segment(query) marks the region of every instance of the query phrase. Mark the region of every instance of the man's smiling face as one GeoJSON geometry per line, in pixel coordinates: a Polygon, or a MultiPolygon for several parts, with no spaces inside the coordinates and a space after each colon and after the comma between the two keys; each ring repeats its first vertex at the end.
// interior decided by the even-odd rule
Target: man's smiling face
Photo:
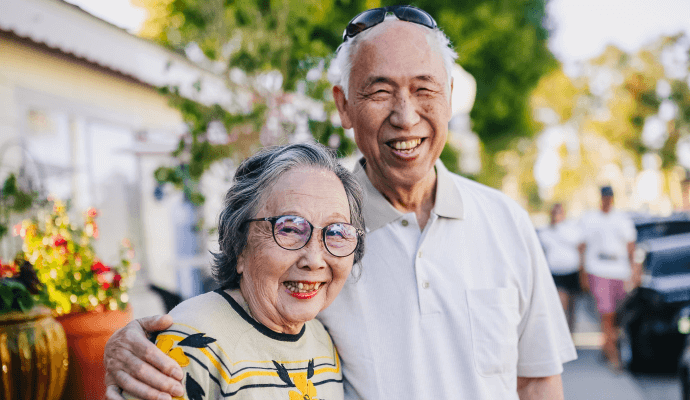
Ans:
{"type": "Polygon", "coordinates": [[[334,94],[344,128],[354,128],[356,142],[367,162],[367,173],[374,184],[381,184],[398,187],[410,187],[433,173],[433,165],[438,158],[446,142],[448,125],[451,115],[450,86],[440,50],[431,46],[428,37],[429,29],[409,22],[391,21],[375,27],[353,56],[353,63],[349,84],[349,98],[345,99],[343,91],[338,88],[334,88],[334,94]]]}

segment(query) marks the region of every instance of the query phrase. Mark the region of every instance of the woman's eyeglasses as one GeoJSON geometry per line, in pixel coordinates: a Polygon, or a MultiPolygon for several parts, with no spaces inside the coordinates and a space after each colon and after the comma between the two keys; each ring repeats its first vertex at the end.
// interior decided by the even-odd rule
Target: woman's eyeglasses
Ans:
{"type": "Polygon", "coordinates": [[[419,24],[434,30],[438,26],[432,16],[423,10],[410,5],[398,5],[367,10],[354,17],[347,26],[343,34],[343,42],[355,36],[363,31],[373,27],[384,21],[385,17],[388,12],[393,12],[396,17],[403,21],[419,24]]]}
{"type": "MultiPolygon", "coordinates": [[[[315,227],[311,223],[302,217],[291,215],[278,216],[246,220],[247,223],[252,222],[269,221],[272,225],[272,231],[275,242],[282,248],[288,250],[298,250],[305,246],[309,241],[315,227]]],[[[334,256],[339,257],[344,257],[348,256],[354,252],[357,246],[359,239],[363,232],[352,225],[347,223],[334,223],[322,228],[316,226],[316,228],[321,229],[323,242],[328,252],[334,256]]]]}

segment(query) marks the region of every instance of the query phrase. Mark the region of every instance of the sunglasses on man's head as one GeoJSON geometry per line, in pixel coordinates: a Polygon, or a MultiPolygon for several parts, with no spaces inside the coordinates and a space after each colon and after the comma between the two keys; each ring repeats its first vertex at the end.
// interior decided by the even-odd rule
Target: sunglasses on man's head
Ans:
{"type": "Polygon", "coordinates": [[[438,26],[432,16],[423,10],[410,5],[399,5],[372,9],[364,11],[353,18],[347,26],[343,34],[343,42],[357,35],[365,30],[369,29],[383,22],[387,13],[391,12],[400,20],[420,24],[434,30],[438,26]]]}

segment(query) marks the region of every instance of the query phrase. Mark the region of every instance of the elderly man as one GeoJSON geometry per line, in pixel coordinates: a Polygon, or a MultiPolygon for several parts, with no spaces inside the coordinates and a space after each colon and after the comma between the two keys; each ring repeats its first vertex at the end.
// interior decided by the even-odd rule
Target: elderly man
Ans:
{"type": "MultiPolygon", "coordinates": [[[[456,56],[430,14],[409,5],[364,11],[348,25],[334,65],[336,80],[333,92],[344,128],[353,128],[357,145],[364,156],[354,171],[368,195],[364,213],[368,232],[361,278],[347,283],[337,300],[319,317],[332,336],[341,356],[346,398],[351,399],[539,399],[562,399],[561,364],[576,357],[562,309],[539,243],[526,212],[501,193],[451,173],[437,160],[446,142],[451,111],[451,67],[456,56]]],[[[172,377],[181,378],[180,369],[144,340],[143,332],[168,328],[169,318],[158,317],[130,324],[111,339],[107,349],[108,384],[114,382],[145,399],[167,399],[159,390],[179,395],[182,389],[172,377]]],[[[109,386],[108,399],[119,399],[115,386],[109,386]]]]}

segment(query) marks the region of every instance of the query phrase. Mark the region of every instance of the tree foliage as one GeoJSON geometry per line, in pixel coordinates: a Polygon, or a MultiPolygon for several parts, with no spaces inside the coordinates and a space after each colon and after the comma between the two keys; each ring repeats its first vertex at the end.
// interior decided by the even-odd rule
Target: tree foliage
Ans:
{"type": "MultiPolygon", "coordinates": [[[[251,75],[277,69],[283,76],[282,89],[287,91],[307,91],[312,98],[326,103],[326,113],[334,112],[328,84],[322,77],[314,81],[305,79],[308,72],[328,60],[342,41],[342,33],[348,21],[359,12],[369,8],[397,4],[391,1],[357,0],[135,0],[138,4],[146,8],[150,16],[140,34],[179,52],[199,49],[208,60],[208,67],[223,73],[237,67],[251,75]]],[[[500,174],[493,162],[494,153],[511,145],[516,138],[533,135],[535,130],[529,114],[529,94],[541,77],[557,65],[546,46],[547,32],[543,25],[545,14],[544,0],[493,1],[489,0],[423,0],[413,3],[432,14],[451,40],[459,55],[458,63],[476,78],[478,88],[475,106],[471,114],[473,130],[477,132],[489,154],[484,160],[488,162],[480,179],[496,186],[500,174]]],[[[310,123],[318,140],[327,143],[335,141],[329,133],[339,136],[340,151],[350,151],[353,147],[340,128],[310,123]]],[[[458,159],[451,149],[446,149],[443,157],[448,160],[458,159]]]]}
{"type": "MultiPolygon", "coordinates": [[[[627,53],[610,45],[600,56],[584,63],[578,76],[570,77],[561,70],[556,70],[542,78],[531,99],[532,107],[537,114],[547,111],[553,114],[551,121],[544,121],[544,135],[531,144],[531,148],[537,148],[553,128],[571,134],[577,145],[567,149],[566,143],[551,149],[540,148],[542,154],[549,151],[558,153],[560,177],[550,189],[541,191],[543,199],[557,201],[572,201],[579,197],[584,205],[587,199],[584,192],[591,192],[602,183],[626,186],[625,196],[631,195],[630,207],[643,206],[635,196],[636,186],[643,175],[656,174],[661,177],[661,197],[670,195],[672,183],[679,180],[677,171],[690,168],[690,91],[688,80],[690,73],[690,39],[681,35],[661,39],[635,53],[627,53]],[[616,182],[613,176],[618,176],[627,182],[616,182]]],[[[536,157],[532,154],[531,165],[536,166],[536,157]]],[[[519,156],[526,158],[526,153],[519,156]]]]}

